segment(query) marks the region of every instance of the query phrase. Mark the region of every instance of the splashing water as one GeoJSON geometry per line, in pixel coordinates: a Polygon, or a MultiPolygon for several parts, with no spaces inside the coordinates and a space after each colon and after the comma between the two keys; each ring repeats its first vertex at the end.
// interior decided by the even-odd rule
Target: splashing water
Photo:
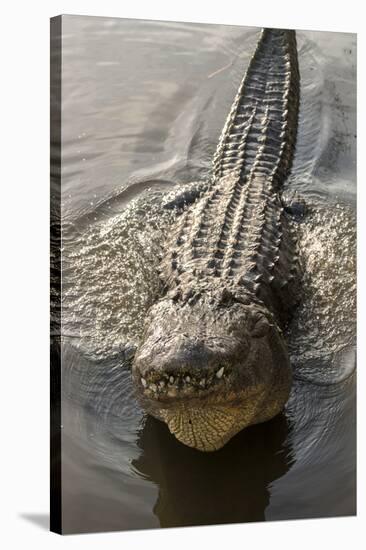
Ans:
{"type": "Polygon", "coordinates": [[[307,380],[320,383],[336,383],[351,374],[355,367],[356,303],[356,223],[354,210],[346,205],[336,204],[313,208],[304,221],[298,227],[298,236],[304,273],[303,278],[303,293],[300,304],[288,332],[288,339],[291,362],[297,375],[306,376],[307,380]]]}
{"type": "Polygon", "coordinates": [[[147,310],[158,293],[160,284],[157,269],[161,247],[173,215],[170,211],[163,210],[156,194],[145,193],[140,197],[132,200],[127,209],[117,216],[89,226],[81,234],[77,235],[73,226],[70,227],[64,242],[63,301],[63,319],[64,335],[69,338],[91,358],[109,358],[128,342],[133,345],[137,343],[141,332],[147,310]]]}

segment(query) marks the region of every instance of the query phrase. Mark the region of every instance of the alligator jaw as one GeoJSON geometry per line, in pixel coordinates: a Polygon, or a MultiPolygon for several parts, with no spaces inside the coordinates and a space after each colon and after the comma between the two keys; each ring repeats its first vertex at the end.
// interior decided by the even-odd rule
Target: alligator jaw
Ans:
{"type": "Polygon", "coordinates": [[[188,446],[201,451],[214,451],[220,449],[236,433],[242,428],[237,425],[237,420],[239,415],[237,410],[225,407],[220,407],[216,406],[210,408],[194,407],[181,408],[177,410],[161,410],[162,419],[166,422],[170,431],[179,441],[188,446]]]}
{"type": "Polygon", "coordinates": [[[141,377],[137,382],[141,394],[147,399],[157,400],[169,406],[170,402],[185,401],[194,398],[198,398],[202,400],[217,393],[224,395],[232,383],[232,378],[231,368],[223,363],[213,368],[207,368],[196,372],[191,368],[182,369],[180,372],[176,370],[175,371],[160,373],[153,370],[141,377]]]}
{"type": "Polygon", "coordinates": [[[206,406],[204,402],[185,403],[180,406],[170,409],[161,409],[157,417],[164,421],[173,435],[182,443],[197,450],[206,452],[219,450],[237,433],[248,426],[268,420],[280,412],[288,397],[289,385],[285,385],[280,389],[273,386],[274,399],[269,396],[268,388],[264,386],[257,388],[253,388],[249,391],[241,392],[236,396],[236,402],[207,403],[206,406]],[[238,397],[242,398],[241,402],[237,401],[238,397]]]}

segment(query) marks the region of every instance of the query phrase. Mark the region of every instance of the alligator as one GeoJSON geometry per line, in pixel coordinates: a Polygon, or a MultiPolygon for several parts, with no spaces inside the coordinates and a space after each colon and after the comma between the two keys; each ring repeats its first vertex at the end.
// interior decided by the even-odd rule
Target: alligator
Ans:
{"type": "Polygon", "coordinates": [[[296,233],[282,187],[290,173],[297,135],[300,83],[295,30],[263,29],[226,121],[214,156],[209,180],[196,200],[178,215],[166,243],[160,265],[163,293],[148,311],[141,341],[132,364],[132,376],[138,399],[147,413],[166,423],[171,433],[183,444],[202,451],[217,451],[237,433],[248,426],[266,421],[277,415],[287,402],[291,388],[292,374],[284,332],[299,298],[301,289],[301,271],[296,233]]]}

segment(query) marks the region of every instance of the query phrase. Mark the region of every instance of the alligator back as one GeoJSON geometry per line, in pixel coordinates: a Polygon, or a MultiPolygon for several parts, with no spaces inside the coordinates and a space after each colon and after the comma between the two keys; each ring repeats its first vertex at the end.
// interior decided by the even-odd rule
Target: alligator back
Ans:
{"type": "Polygon", "coordinates": [[[236,294],[243,292],[264,303],[273,313],[281,325],[285,324],[298,297],[299,265],[295,240],[281,200],[281,188],[290,171],[296,139],[299,98],[299,76],[295,32],[276,29],[264,29],[245,75],[240,85],[221,135],[213,163],[212,177],[207,190],[190,209],[185,210],[177,221],[168,242],[161,270],[166,289],[180,298],[217,287],[227,289],[236,294]]]}

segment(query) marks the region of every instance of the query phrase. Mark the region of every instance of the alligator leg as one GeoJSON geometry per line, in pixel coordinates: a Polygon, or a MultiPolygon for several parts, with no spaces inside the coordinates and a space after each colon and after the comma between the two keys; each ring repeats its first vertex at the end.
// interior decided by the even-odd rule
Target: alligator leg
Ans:
{"type": "Polygon", "coordinates": [[[281,196],[281,201],[284,208],[287,213],[291,215],[294,219],[298,221],[302,219],[306,215],[307,211],[307,207],[305,199],[299,195],[297,191],[285,191],[281,196]]]}
{"type": "Polygon", "coordinates": [[[200,197],[202,193],[206,191],[208,187],[208,182],[204,181],[199,182],[193,182],[185,185],[181,187],[177,190],[174,190],[168,193],[163,202],[163,208],[168,209],[175,209],[179,210],[184,209],[184,207],[193,203],[200,197]]]}

